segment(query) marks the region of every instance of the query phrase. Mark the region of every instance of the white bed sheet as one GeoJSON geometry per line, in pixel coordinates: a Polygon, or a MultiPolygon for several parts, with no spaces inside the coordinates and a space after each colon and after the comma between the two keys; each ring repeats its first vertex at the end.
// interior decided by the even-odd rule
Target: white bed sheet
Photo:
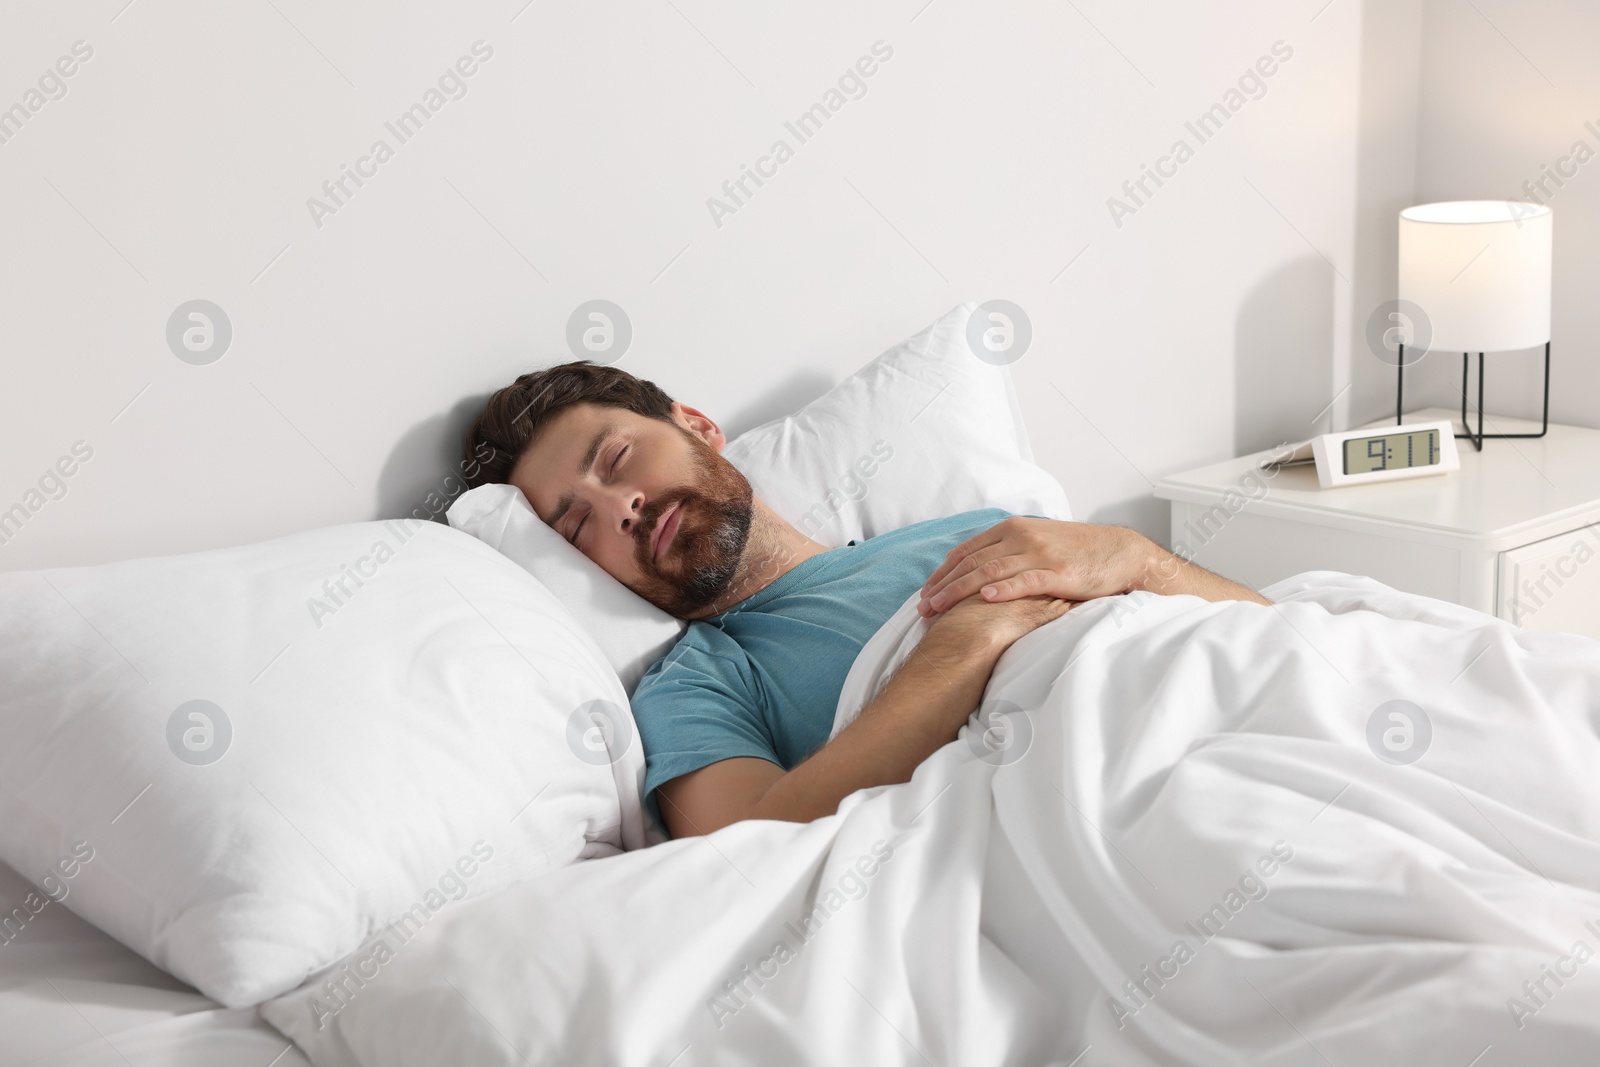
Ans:
{"type": "MultiPolygon", "coordinates": [[[[48,903],[8,942],[0,941],[0,1067],[158,1067],[310,1067],[304,1056],[262,1019],[255,1008],[228,1010],[162,971],[58,903],[48,903]]],[[[0,863],[0,906],[8,915],[36,888],[11,867],[0,863]]]]}
{"type": "MultiPolygon", "coordinates": [[[[1490,617],[1344,575],[1320,572],[1268,588],[1276,608],[1141,594],[1088,604],[1019,641],[996,669],[987,696],[1027,709],[1002,730],[992,719],[933,754],[908,783],[852,793],[837,814],[806,825],[746,821],[711,834],[566,868],[448,912],[390,959],[315,981],[262,1007],[322,1067],[599,1063],[646,1067],[884,1064],[1013,1067],[1217,1065],[1597,1063],[1600,1031],[1600,646],[1580,638],[1520,631],[1490,617]],[[1433,725],[1410,765],[1379,757],[1370,729],[1398,696],[1433,725]]],[[[863,704],[916,641],[911,604],[863,652],[840,700],[841,717],[863,704]]]]}

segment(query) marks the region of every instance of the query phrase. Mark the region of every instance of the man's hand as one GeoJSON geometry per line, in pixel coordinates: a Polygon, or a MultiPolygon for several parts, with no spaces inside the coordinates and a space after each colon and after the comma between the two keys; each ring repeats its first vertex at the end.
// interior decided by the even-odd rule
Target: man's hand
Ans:
{"type": "Polygon", "coordinates": [[[1062,615],[1075,603],[1046,595],[1034,595],[1003,601],[987,602],[976,596],[964,599],[936,618],[919,646],[920,654],[938,654],[947,646],[956,649],[986,649],[994,661],[1019,638],[1062,615]]]}
{"type": "Polygon", "coordinates": [[[974,595],[986,601],[1004,602],[1025,596],[1042,595],[1075,602],[1131,591],[1140,574],[1153,565],[1158,548],[1135,531],[1120,527],[1013,516],[956,547],[923,586],[919,612],[928,618],[974,595]]]}
{"type": "Polygon", "coordinates": [[[1136,531],[1122,527],[1013,516],[954,548],[924,586],[918,612],[929,618],[973,596],[995,603],[1030,596],[1045,596],[1075,602],[1142,589],[1164,594],[1192,594],[1208,600],[1244,600],[1262,604],[1271,603],[1251,590],[1213,574],[1161,548],[1136,531]]]}

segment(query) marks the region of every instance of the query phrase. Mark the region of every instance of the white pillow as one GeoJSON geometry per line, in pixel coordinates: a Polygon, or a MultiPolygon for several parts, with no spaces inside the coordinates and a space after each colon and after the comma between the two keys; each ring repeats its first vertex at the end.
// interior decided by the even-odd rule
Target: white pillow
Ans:
{"type": "Polygon", "coordinates": [[[94,567],[0,575],[0,859],[36,880],[76,856],[67,907],[207,995],[234,1008],[290,990],[396,920],[413,929],[455,899],[481,896],[559,865],[643,845],[642,754],[617,677],[556,597],[514,564],[476,540],[438,524],[402,521],[329,527],[258,545],[94,567]],[[597,709],[613,724],[609,731],[594,725],[597,709]]]}
{"type": "Polygon", "coordinates": [[[810,538],[833,548],[926,520],[986,508],[1064,519],[1071,517],[1066,495],[1054,477],[1034,464],[1008,369],[979,360],[967,344],[967,325],[977,303],[958,306],[925,330],[889,350],[795,414],[746,432],[728,444],[722,454],[746,475],[758,497],[810,538]]]}
{"type": "Polygon", "coordinates": [[[688,624],[671,616],[628,589],[542,521],[518,488],[509,484],[491,482],[460,495],[447,512],[448,524],[494,547],[535,576],[571,610],[600,647],[630,696],[647,669],[673,646],[688,624]]]}

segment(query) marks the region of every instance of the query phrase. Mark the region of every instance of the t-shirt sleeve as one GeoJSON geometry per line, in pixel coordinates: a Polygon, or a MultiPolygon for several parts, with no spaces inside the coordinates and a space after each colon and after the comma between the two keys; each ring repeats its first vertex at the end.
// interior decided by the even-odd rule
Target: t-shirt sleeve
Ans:
{"type": "Polygon", "coordinates": [[[659,819],[655,790],[662,784],[725,758],[757,757],[782,766],[762,717],[753,673],[740,646],[716,631],[709,637],[691,632],[645,674],[632,699],[633,713],[646,756],[645,803],[659,819]]]}

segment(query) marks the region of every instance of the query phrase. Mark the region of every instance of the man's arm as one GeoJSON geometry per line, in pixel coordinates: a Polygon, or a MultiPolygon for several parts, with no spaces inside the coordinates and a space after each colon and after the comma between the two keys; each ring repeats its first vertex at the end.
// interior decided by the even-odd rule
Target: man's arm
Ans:
{"type": "Polygon", "coordinates": [[[1214,602],[1236,600],[1270,606],[1272,602],[1254,590],[1225,578],[1150,542],[1131,530],[1127,532],[1141,538],[1154,553],[1141,570],[1132,590],[1143,590],[1165,595],[1189,594],[1214,602]]]}
{"type": "Polygon", "coordinates": [[[925,584],[919,610],[929,618],[972,595],[995,603],[1022,596],[1047,595],[1075,601],[1142,590],[1168,595],[1189,594],[1211,601],[1240,600],[1269,606],[1271,602],[1249,588],[1221,577],[1166,550],[1134,530],[1123,527],[1013,516],[956,547],[925,584]]]}
{"type": "Polygon", "coordinates": [[[975,707],[1001,654],[1021,636],[1064,613],[1071,604],[1048,597],[1029,597],[998,605],[975,599],[956,606],[935,621],[910,657],[852,723],[788,773],[764,759],[732,757],[663,783],[656,792],[662,816],[673,838],[707,833],[734,822],[750,818],[806,822],[834,813],[842,799],[861,788],[909,781],[916,768],[934,751],[953,740],[975,707]]]}

